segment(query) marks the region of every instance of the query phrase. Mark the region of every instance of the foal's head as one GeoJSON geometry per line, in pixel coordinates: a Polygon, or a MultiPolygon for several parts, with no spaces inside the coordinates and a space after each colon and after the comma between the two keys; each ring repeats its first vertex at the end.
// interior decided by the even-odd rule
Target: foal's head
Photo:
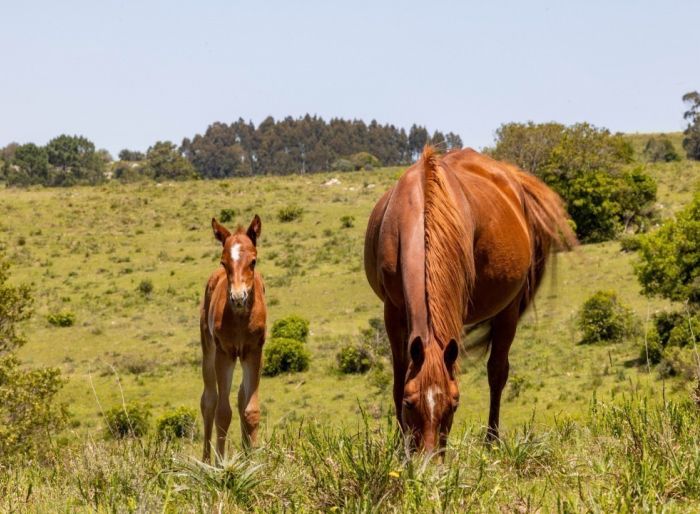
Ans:
{"type": "Polygon", "coordinates": [[[221,264],[226,272],[228,284],[228,299],[234,309],[242,309],[248,306],[252,298],[252,293],[254,282],[254,273],[257,255],[256,244],[261,232],[261,220],[256,213],[247,231],[239,226],[238,230],[233,234],[212,217],[212,227],[215,237],[222,243],[223,249],[221,259],[221,264]]]}
{"type": "Polygon", "coordinates": [[[415,337],[409,345],[410,361],[405,381],[402,409],[402,420],[404,428],[412,441],[414,448],[429,451],[438,450],[445,447],[455,412],[459,403],[459,393],[456,375],[456,362],[458,355],[458,344],[453,338],[443,349],[436,341],[426,345],[420,337],[415,337]]]}

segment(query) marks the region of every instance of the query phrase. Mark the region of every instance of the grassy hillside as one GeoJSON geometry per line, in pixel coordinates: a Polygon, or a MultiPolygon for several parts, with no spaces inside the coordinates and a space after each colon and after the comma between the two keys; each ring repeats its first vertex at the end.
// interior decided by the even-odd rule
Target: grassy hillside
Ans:
{"type": "MultiPolygon", "coordinates": [[[[198,407],[201,384],[199,365],[198,306],[207,276],[217,267],[221,248],[212,236],[209,221],[223,209],[236,209],[236,221],[246,225],[256,212],[262,217],[263,233],[259,245],[259,268],[265,278],[271,321],[294,312],[311,320],[311,369],[306,373],[262,379],[263,438],[269,438],[300,420],[349,431],[359,426],[362,411],[382,425],[393,409],[388,392],[376,389],[362,376],[343,377],[334,370],[335,353],[343,342],[358,337],[370,318],[381,317],[381,305],[367,285],[362,266],[362,247],[366,220],[375,201],[401,174],[400,168],[368,172],[157,184],[118,185],[64,189],[0,190],[0,241],[12,263],[13,281],[32,283],[36,314],[24,327],[29,342],[21,351],[21,358],[30,364],[59,366],[68,381],[61,395],[74,415],[72,429],[61,437],[70,441],[102,436],[102,410],[121,403],[122,397],[148,403],[157,414],[176,406],[198,407]],[[60,328],[47,323],[47,314],[68,311],[76,314],[75,326],[60,328]],[[276,213],[290,204],[304,207],[302,220],[281,224],[276,213]],[[154,292],[147,298],[136,289],[143,279],[153,282],[154,292]],[[342,228],[340,218],[353,216],[355,226],[342,228]],[[335,176],[340,184],[324,185],[335,176]]],[[[589,420],[592,397],[607,403],[632,394],[655,403],[666,397],[688,398],[687,386],[674,381],[664,383],[636,363],[641,342],[633,339],[616,345],[579,345],[573,317],[583,301],[597,289],[614,289],[630,305],[643,325],[656,310],[668,307],[666,302],[642,297],[632,271],[633,255],[620,252],[618,242],[584,246],[557,258],[557,266],[539,292],[535,308],[523,318],[511,355],[511,379],[504,395],[501,424],[513,439],[525,422],[557,428],[557,419],[589,420]]],[[[467,356],[460,379],[462,398],[455,424],[456,433],[467,433],[465,444],[473,446],[487,416],[488,394],[484,358],[467,356]]],[[[661,217],[671,216],[688,201],[700,176],[700,164],[684,160],[679,163],[646,165],[658,182],[661,217]]],[[[199,442],[178,450],[180,455],[198,455],[199,442]]],[[[234,419],[231,442],[237,447],[240,436],[234,419]]],[[[93,451],[83,446],[77,453],[93,451]]],[[[288,451],[270,447],[265,451],[288,451]]]]}

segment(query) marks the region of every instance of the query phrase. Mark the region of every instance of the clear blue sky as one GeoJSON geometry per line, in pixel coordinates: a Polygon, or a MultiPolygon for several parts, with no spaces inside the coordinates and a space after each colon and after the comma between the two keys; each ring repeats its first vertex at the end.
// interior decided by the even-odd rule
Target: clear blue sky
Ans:
{"type": "Polygon", "coordinates": [[[284,1],[277,2],[195,1],[3,1],[0,18],[0,146],[12,141],[44,143],[59,133],[81,134],[115,154],[121,147],[144,150],[156,140],[169,139],[177,142],[204,130],[211,121],[231,121],[241,117],[258,123],[266,117],[300,116],[307,112],[321,116],[372,119],[407,127],[414,122],[460,134],[467,146],[481,147],[490,143],[499,124],[510,121],[584,121],[624,132],[675,131],[683,129],[681,94],[700,89],[700,1],[550,1],[378,2],[284,1]]]}

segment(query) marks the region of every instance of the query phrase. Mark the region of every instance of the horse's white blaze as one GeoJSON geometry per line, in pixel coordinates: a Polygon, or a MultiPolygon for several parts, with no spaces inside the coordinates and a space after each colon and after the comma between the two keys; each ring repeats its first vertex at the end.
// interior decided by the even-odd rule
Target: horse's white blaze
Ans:
{"type": "Polygon", "coordinates": [[[238,261],[240,258],[240,244],[236,243],[231,248],[231,257],[233,261],[238,261]]]}
{"type": "Polygon", "coordinates": [[[428,389],[425,397],[428,408],[430,412],[431,420],[432,422],[434,418],[435,399],[435,395],[442,394],[442,390],[437,386],[433,386],[428,389]]]}

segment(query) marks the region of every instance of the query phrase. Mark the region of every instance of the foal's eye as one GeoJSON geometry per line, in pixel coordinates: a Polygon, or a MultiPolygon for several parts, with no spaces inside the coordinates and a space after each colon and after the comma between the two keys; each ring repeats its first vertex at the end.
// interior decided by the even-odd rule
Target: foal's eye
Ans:
{"type": "Polygon", "coordinates": [[[256,263],[256,259],[253,259],[251,263],[251,268],[254,269],[255,269],[256,263]]]}
{"type": "Polygon", "coordinates": [[[410,402],[412,401],[405,400],[403,403],[404,408],[411,410],[414,408],[414,403],[410,402]]]}

